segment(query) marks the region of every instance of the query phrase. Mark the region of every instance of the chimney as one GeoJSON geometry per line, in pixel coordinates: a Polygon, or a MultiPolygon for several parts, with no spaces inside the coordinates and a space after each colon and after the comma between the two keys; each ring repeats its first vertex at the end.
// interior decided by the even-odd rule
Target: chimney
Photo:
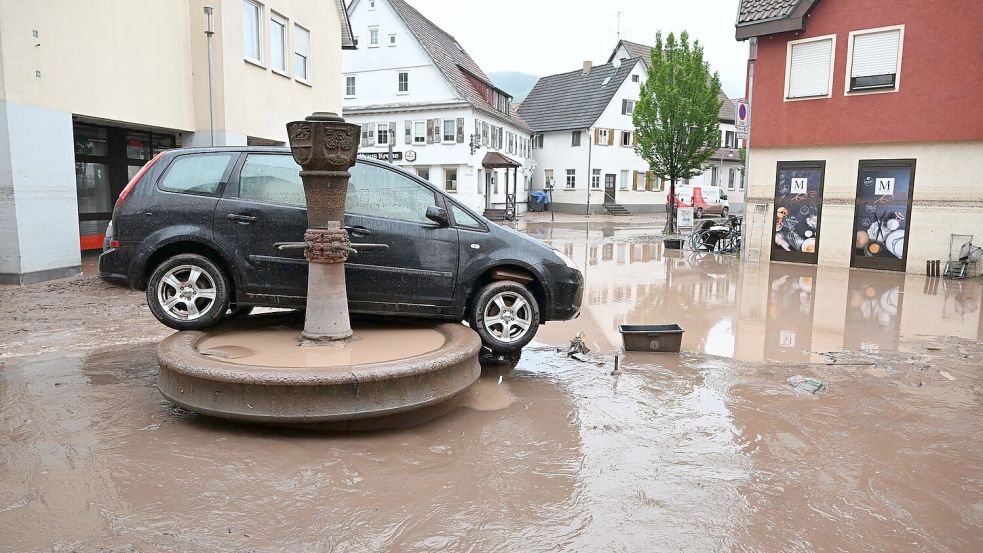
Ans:
{"type": "Polygon", "coordinates": [[[584,76],[588,75],[592,68],[592,62],[588,60],[583,62],[583,74],[584,76]]]}

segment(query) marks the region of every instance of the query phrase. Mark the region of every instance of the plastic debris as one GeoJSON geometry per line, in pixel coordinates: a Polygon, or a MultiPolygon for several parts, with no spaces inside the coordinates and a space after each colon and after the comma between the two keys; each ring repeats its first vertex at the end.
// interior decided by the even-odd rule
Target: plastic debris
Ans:
{"type": "Polygon", "coordinates": [[[578,360],[579,361],[585,361],[589,360],[584,356],[591,351],[586,345],[584,341],[584,332],[580,331],[571,341],[567,351],[568,356],[578,360]]]}
{"type": "Polygon", "coordinates": [[[798,375],[787,378],[788,384],[797,390],[814,394],[826,389],[826,384],[819,380],[814,378],[798,375]]]}
{"type": "Polygon", "coordinates": [[[951,381],[955,381],[957,379],[956,378],[952,376],[949,372],[944,370],[939,370],[939,374],[945,378],[951,381]]]}

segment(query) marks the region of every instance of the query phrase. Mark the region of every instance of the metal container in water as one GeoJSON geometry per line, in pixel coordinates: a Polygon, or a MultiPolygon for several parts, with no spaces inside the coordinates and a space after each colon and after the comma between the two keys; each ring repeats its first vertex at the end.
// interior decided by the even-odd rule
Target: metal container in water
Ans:
{"type": "Polygon", "coordinates": [[[620,325],[619,330],[623,339],[623,343],[625,351],[646,352],[679,352],[684,330],[677,324],[663,324],[659,325],[620,325]]]}

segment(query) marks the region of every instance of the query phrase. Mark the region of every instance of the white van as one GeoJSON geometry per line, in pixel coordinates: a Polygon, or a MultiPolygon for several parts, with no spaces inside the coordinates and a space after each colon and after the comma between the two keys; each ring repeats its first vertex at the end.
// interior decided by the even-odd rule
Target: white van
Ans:
{"type": "Polygon", "coordinates": [[[676,207],[694,207],[694,218],[700,218],[705,215],[714,214],[726,217],[729,212],[729,203],[726,193],[718,186],[694,186],[686,185],[676,187],[676,207]]]}

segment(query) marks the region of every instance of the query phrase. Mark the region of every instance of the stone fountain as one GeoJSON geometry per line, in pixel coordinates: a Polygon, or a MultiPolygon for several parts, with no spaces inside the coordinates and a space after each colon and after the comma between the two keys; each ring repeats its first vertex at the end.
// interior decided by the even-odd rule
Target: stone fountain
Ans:
{"type": "Polygon", "coordinates": [[[351,166],[355,164],[360,128],[331,113],[316,113],[302,121],[287,123],[292,156],[300,166],[308,211],[308,227],[303,242],[281,244],[280,249],[303,249],[309,268],[307,305],[301,334],[280,316],[253,317],[243,323],[230,323],[205,331],[182,331],[168,337],[157,347],[160,370],[158,388],[167,399],[190,410],[219,418],[286,425],[327,424],[354,427],[352,421],[400,417],[431,410],[467,389],[481,375],[478,360],[481,339],[470,329],[457,323],[412,323],[352,325],[349,317],[344,265],[350,255],[387,248],[386,244],[351,244],[343,221],[351,166]]]}

